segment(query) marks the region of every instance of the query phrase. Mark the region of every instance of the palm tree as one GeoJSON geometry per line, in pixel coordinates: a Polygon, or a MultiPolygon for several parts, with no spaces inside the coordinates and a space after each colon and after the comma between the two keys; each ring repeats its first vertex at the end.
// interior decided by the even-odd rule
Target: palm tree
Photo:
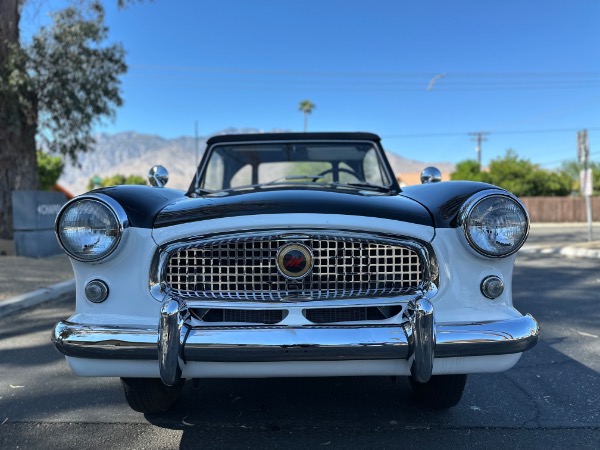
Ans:
{"type": "Polygon", "coordinates": [[[307,130],[307,124],[308,116],[316,106],[310,100],[306,99],[302,101],[301,101],[299,105],[299,111],[302,111],[304,114],[304,132],[308,131],[307,130]]]}

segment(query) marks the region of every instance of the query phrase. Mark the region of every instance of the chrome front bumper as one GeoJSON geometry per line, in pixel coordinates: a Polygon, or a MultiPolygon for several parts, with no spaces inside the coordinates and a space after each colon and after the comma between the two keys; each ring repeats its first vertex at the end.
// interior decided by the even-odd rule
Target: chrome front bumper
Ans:
{"type": "Polygon", "coordinates": [[[162,381],[169,386],[175,384],[181,375],[181,365],[189,361],[202,362],[325,361],[403,359],[410,362],[412,376],[424,383],[431,377],[434,358],[463,357],[520,353],[534,346],[538,340],[539,326],[531,314],[511,319],[473,323],[435,323],[432,303],[425,299],[418,300],[411,305],[408,320],[401,325],[377,325],[307,326],[295,328],[283,326],[213,327],[192,327],[188,324],[189,315],[184,302],[173,298],[163,303],[158,327],[123,326],[98,326],[61,321],[56,325],[52,339],[57,349],[66,356],[80,358],[134,360],[158,360],[162,381]]]}

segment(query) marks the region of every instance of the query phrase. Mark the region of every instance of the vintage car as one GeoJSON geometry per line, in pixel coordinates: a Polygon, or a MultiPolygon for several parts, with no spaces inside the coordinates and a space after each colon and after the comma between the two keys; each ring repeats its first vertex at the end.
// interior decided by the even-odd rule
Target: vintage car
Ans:
{"type": "Polygon", "coordinates": [[[500,372],[515,366],[522,353],[536,344],[539,328],[533,317],[519,313],[512,305],[512,274],[515,255],[528,236],[529,221],[526,209],[517,198],[499,187],[476,182],[440,182],[439,171],[430,167],[423,172],[423,184],[400,188],[375,133],[276,133],[215,136],[208,140],[206,151],[187,192],[165,188],[167,173],[160,165],[150,170],[151,186],[116,186],[91,191],[65,204],[56,221],[57,239],[72,260],[76,283],[76,314],[56,325],[52,340],[77,376],[121,378],[127,403],[136,411],[156,414],[172,408],[186,380],[226,377],[408,376],[418,403],[431,408],[450,408],[460,401],[468,373],[500,372]]]}

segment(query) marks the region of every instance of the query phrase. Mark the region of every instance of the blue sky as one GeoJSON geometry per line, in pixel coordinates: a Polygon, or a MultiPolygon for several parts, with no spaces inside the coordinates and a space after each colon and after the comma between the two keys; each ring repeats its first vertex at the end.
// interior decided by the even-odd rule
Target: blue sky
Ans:
{"type": "MultiPolygon", "coordinates": [[[[308,121],[309,131],[372,131],[382,136],[385,147],[404,157],[424,161],[459,161],[477,156],[470,132],[489,131],[483,146],[483,164],[503,155],[508,148],[545,168],[554,168],[562,161],[576,158],[576,130],[588,128],[592,159],[600,161],[600,2],[596,0],[465,1],[321,0],[158,0],[133,4],[119,12],[115,1],[106,1],[110,40],[124,43],[130,72],[123,77],[124,106],[118,110],[115,120],[98,126],[98,130],[112,133],[124,131],[157,134],[167,138],[193,135],[196,120],[202,137],[230,127],[302,131],[303,117],[297,106],[302,99],[310,99],[316,106],[308,121]]],[[[42,0],[23,14],[22,27],[24,36],[46,21],[46,12],[66,3],[60,0],[42,0]]]]}

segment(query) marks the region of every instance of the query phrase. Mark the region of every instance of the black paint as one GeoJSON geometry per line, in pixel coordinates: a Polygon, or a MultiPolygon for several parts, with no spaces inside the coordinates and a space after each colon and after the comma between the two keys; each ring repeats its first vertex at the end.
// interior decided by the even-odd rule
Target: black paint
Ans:
{"type": "Polygon", "coordinates": [[[327,191],[308,189],[286,189],[276,188],[272,190],[239,194],[218,198],[210,197],[182,200],[173,203],[160,212],[156,219],[155,227],[162,227],[201,220],[261,214],[289,214],[298,213],[321,214],[338,214],[387,219],[429,226],[433,225],[430,214],[423,206],[412,200],[396,195],[365,195],[358,193],[349,193],[337,191],[327,191]]]}
{"type": "Polygon", "coordinates": [[[462,205],[473,195],[481,191],[489,189],[501,189],[497,187],[486,183],[466,181],[448,181],[403,187],[401,197],[409,198],[419,203],[425,207],[431,212],[433,219],[435,228],[452,228],[457,226],[456,221],[458,213],[462,205]]]}
{"type": "Polygon", "coordinates": [[[178,199],[185,198],[184,192],[176,190],[164,188],[155,188],[147,186],[127,185],[122,185],[98,189],[92,192],[101,193],[111,197],[121,205],[129,218],[130,226],[140,228],[152,228],[156,216],[164,207],[178,199]]]}
{"type": "Polygon", "coordinates": [[[212,197],[188,198],[182,191],[144,186],[117,186],[99,189],[93,192],[103,193],[115,199],[126,211],[131,226],[141,228],[164,227],[201,220],[261,214],[288,214],[297,213],[320,214],[338,214],[387,219],[440,228],[451,228],[456,226],[456,219],[459,209],[469,197],[483,190],[499,188],[489,184],[464,181],[453,181],[405,187],[399,195],[372,195],[356,192],[325,191],[306,188],[276,188],[255,192],[232,193],[225,197],[212,197]]]}
{"type": "Polygon", "coordinates": [[[260,142],[276,142],[287,141],[291,142],[322,141],[367,141],[380,142],[380,137],[376,134],[365,132],[290,132],[286,133],[264,133],[219,135],[211,137],[207,141],[207,147],[214,144],[221,143],[260,142]]]}

